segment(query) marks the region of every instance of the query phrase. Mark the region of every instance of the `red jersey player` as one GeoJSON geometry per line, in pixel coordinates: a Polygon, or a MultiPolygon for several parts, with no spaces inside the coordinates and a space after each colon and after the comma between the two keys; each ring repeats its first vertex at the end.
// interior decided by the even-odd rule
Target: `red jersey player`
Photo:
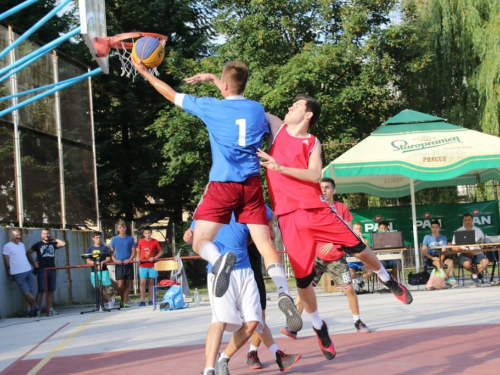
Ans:
{"type": "Polygon", "coordinates": [[[326,323],[321,319],[317,307],[316,296],[311,283],[315,275],[314,263],[317,243],[332,243],[342,250],[356,257],[377,273],[381,282],[388,287],[397,299],[407,304],[412,303],[412,297],[408,290],[389,275],[370,248],[365,245],[342,218],[337,215],[334,209],[330,208],[323,196],[318,182],[322,173],[321,145],[318,139],[307,131],[318,120],[321,110],[321,104],[313,98],[305,95],[298,95],[286,116],[284,122],[275,116],[267,114],[272,134],[272,144],[268,154],[259,149],[257,155],[265,160],[260,164],[267,168],[266,175],[274,212],[278,216],[282,238],[295,274],[298,293],[306,310],[310,316],[323,355],[329,360],[335,357],[335,347],[329,336],[326,323]]]}

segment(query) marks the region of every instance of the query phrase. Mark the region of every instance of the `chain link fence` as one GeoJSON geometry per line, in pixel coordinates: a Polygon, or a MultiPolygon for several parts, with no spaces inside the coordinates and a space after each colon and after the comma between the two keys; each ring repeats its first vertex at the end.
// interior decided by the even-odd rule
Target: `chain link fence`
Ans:
{"type": "MultiPolygon", "coordinates": [[[[0,223],[13,224],[20,226],[80,227],[97,225],[98,212],[95,175],[95,157],[93,149],[93,131],[91,113],[91,103],[89,81],[84,80],[65,89],[29,104],[0,118],[0,223]]],[[[58,52],[54,52],[44,55],[0,84],[0,96],[4,97],[75,77],[87,73],[86,69],[58,52]]],[[[13,50],[14,60],[8,56],[0,60],[0,69],[40,48],[36,43],[26,40],[13,50]]],[[[11,30],[0,25],[0,50],[5,49],[20,36],[11,30]]],[[[40,93],[36,92],[16,98],[0,102],[0,110],[10,107],[40,93]]]]}

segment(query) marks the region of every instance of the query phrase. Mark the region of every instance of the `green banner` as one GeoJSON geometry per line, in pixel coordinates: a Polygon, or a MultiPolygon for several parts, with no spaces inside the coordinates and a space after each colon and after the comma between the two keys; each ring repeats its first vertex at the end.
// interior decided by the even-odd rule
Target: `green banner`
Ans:
{"type": "MultiPolygon", "coordinates": [[[[500,226],[499,211],[498,200],[477,203],[453,204],[422,205],[416,207],[416,215],[418,235],[419,242],[421,243],[425,235],[431,233],[430,227],[433,220],[438,220],[441,224],[441,233],[447,237],[449,242],[451,242],[455,230],[462,226],[462,214],[467,213],[472,214],[474,226],[479,227],[486,235],[498,235],[500,226]]],[[[403,232],[404,238],[406,244],[414,244],[411,206],[399,206],[397,207],[382,207],[350,210],[353,216],[353,222],[361,222],[364,236],[370,240],[370,233],[376,231],[380,221],[388,221],[390,230],[398,230],[403,232]]]]}

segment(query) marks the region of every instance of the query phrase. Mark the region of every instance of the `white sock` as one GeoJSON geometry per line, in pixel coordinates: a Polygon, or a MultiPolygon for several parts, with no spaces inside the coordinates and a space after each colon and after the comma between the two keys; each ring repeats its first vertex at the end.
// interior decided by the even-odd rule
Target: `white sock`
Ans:
{"type": "Polygon", "coordinates": [[[222,352],[219,358],[219,362],[220,360],[225,358],[230,359],[230,357],[228,357],[225,353],[224,351],[223,354],[222,352]]]}
{"type": "Polygon", "coordinates": [[[219,250],[216,245],[215,245],[211,242],[206,242],[201,246],[200,250],[200,254],[199,254],[201,257],[209,262],[213,265],[215,264],[215,263],[221,255],[219,250]]]}
{"type": "Polygon", "coordinates": [[[356,321],[360,320],[360,315],[354,315],[353,313],[353,318],[354,322],[358,322],[356,321]]]}
{"type": "Polygon", "coordinates": [[[251,344],[250,345],[249,353],[251,351],[257,351],[258,349],[258,347],[251,344]]]}
{"type": "Polygon", "coordinates": [[[474,274],[472,274],[472,278],[474,279],[478,279],[478,275],[474,274]]]}
{"type": "Polygon", "coordinates": [[[275,344],[273,344],[268,348],[271,353],[273,356],[274,358],[276,354],[276,353],[279,349],[277,345],[275,344]]]}
{"type": "Polygon", "coordinates": [[[211,370],[215,371],[215,368],[213,367],[208,367],[204,369],[204,371],[203,375],[208,375],[211,370]]]}
{"type": "Polygon", "coordinates": [[[374,271],[378,276],[382,282],[386,282],[390,280],[391,277],[390,276],[387,272],[385,268],[381,265],[381,268],[378,270],[374,270],[374,271]]]}
{"type": "Polygon", "coordinates": [[[309,314],[309,316],[314,328],[317,330],[320,330],[323,324],[323,322],[319,314],[319,311],[317,310],[314,312],[309,314]]]}
{"type": "Polygon", "coordinates": [[[269,275],[272,279],[276,286],[278,290],[278,295],[283,292],[289,295],[288,283],[283,265],[279,263],[275,263],[267,266],[267,271],[269,275]]]}

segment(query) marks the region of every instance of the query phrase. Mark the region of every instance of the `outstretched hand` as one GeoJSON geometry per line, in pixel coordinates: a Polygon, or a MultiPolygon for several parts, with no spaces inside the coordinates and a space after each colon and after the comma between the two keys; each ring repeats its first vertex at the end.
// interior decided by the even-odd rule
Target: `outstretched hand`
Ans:
{"type": "Polygon", "coordinates": [[[268,154],[260,149],[259,148],[256,155],[260,158],[265,159],[265,161],[261,161],[260,164],[268,169],[276,171],[280,171],[281,167],[276,161],[273,157],[268,154]]]}
{"type": "Polygon", "coordinates": [[[214,77],[213,78],[213,74],[207,73],[200,73],[190,77],[185,78],[182,80],[186,83],[194,85],[201,82],[212,82],[214,77]]]}

